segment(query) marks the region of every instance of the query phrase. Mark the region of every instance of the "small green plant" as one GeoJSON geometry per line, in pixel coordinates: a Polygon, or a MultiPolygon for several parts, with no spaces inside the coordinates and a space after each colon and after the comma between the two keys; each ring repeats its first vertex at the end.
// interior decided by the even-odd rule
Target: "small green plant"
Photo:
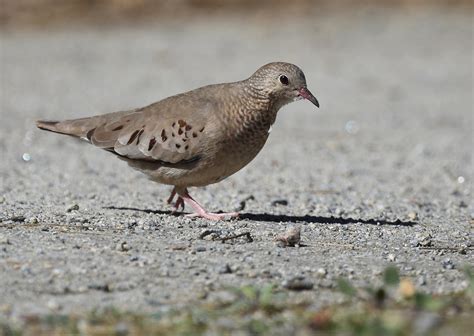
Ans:
{"type": "MultiPolygon", "coordinates": [[[[440,296],[424,293],[417,290],[411,280],[407,278],[401,278],[398,270],[391,266],[385,269],[383,273],[383,285],[378,287],[371,286],[358,290],[345,279],[339,279],[337,288],[346,298],[346,304],[324,310],[315,314],[312,319],[310,324],[313,328],[353,335],[410,335],[415,332],[420,334],[429,334],[435,332],[439,323],[453,320],[452,311],[464,310],[472,313],[473,309],[472,295],[474,287],[473,273],[471,269],[466,269],[466,275],[469,280],[469,288],[462,293],[440,296]],[[426,317],[430,316],[431,325],[428,323],[425,330],[414,330],[422,324],[418,320],[426,317]],[[467,296],[471,296],[471,300],[466,300],[467,296]]],[[[470,331],[466,326],[465,332],[470,331]]]]}
{"type": "Polygon", "coordinates": [[[401,277],[397,269],[389,266],[382,274],[382,285],[356,289],[348,280],[342,279],[337,280],[337,289],[346,299],[343,304],[329,306],[317,311],[310,309],[312,302],[308,300],[305,304],[293,304],[287,292],[272,285],[266,285],[262,287],[250,286],[227,289],[233,294],[235,299],[228,302],[198,302],[183,309],[151,314],[140,314],[119,311],[113,308],[99,311],[93,311],[83,316],[69,315],[55,315],[27,319],[21,328],[7,323],[0,324],[0,334],[14,336],[23,334],[44,335],[169,335],[191,335],[212,334],[221,335],[240,334],[257,335],[284,334],[310,335],[319,332],[337,334],[370,336],[375,335],[404,336],[416,333],[423,335],[469,334],[472,330],[472,319],[474,296],[474,276],[471,268],[466,269],[466,276],[469,282],[468,288],[463,292],[440,296],[424,293],[417,290],[410,279],[401,277]]]}

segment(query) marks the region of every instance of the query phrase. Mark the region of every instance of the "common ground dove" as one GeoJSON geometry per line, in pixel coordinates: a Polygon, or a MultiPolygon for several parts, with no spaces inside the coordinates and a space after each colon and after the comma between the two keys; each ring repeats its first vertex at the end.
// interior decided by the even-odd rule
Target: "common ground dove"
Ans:
{"type": "Polygon", "coordinates": [[[303,98],[309,100],[319,108],[319,103],[307,88],[305,77],[301,69],[291,63],[275,62],[263,66],[247,79],[237,82],[205,86],[188,92],[169,97],[146,107],[84,118],[64,121],[37,121],[37,126],[41,129],[77,137],[114,154],[134,168],[148,175],[151,180],[174,186],[167,203],[172,203],[176,195],[175,209],[183,208],[186,201],[196,212],[188,216],[197,216],[213,220],[218,220],[228,217],[237,217],[238,213],[209,213],[188,194],[188,187],[204,186],[218,182],[237,172],[251,161],[262,148],[266,141],[279,109],[286,104],[303,98]]]}

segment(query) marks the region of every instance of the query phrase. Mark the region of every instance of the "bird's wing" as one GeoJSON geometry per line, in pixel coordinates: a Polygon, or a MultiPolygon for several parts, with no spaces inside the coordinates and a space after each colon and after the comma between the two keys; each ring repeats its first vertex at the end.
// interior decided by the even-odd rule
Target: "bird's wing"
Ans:
{"type": "Polygon", "coordinates": [[[178,167],[189,162],[195,162],[211,149],[218,146],[219,132],[219,112],[222,108],[217,97],[222,85],[212,85],[168,98],[143,108],[129,111],[117,112],[80,119],[61,121],[37,121],[37,126],[41,129],[82,138],[96,146],[114,153],[129,162],[169,165],[178,167]]]}
{"type": "Polygon", "coordinates": [[[207,142],[205,130],[209,121],[210,110],[213,108],[209,102],[194,102],[190,104],[183,98],[182,105],[176,102],[170,104],[165,101],[115,117],[112,113],[109,118],[103,118],[98,125],[87,132],[86,137],[93,145],[107,150],[129,160],[154,161],[172,164],[195,161],[200,157],[204,143],[207,142]]]}

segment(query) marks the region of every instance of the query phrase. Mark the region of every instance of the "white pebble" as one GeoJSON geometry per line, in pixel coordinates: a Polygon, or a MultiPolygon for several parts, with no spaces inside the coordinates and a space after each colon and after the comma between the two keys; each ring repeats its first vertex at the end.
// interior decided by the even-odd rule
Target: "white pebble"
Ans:
{"type": "Polygon", "coordinates": [[[323,277],[324,277],[328,274],[327,273],[326,269],[322,268],[319,268],[317,271],[318,276],[323,277]]]}
{"type": "Polygon", "coordinates": [[[22,159],[26,162],[30,161],[31,159],[31,155],[29,153],[25,153],[22,155],[22,159]]]}

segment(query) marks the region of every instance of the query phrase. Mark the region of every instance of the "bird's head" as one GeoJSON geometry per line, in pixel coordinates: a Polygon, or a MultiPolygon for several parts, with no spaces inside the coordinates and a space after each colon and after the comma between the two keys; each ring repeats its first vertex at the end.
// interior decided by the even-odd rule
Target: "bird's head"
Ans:
{"type": "Polygon", "coordinates": [[[278,62],[274,62],[265,65],[258,69],[248,80],[253,88],[259,91],[260,93],[268,96],[270,100],[281,106],[300,99],[306,99],[313,103],[315,106],[319,107],[319,102],[307,88],[305,76],[300,68],[290,63],[278,62]]]}

